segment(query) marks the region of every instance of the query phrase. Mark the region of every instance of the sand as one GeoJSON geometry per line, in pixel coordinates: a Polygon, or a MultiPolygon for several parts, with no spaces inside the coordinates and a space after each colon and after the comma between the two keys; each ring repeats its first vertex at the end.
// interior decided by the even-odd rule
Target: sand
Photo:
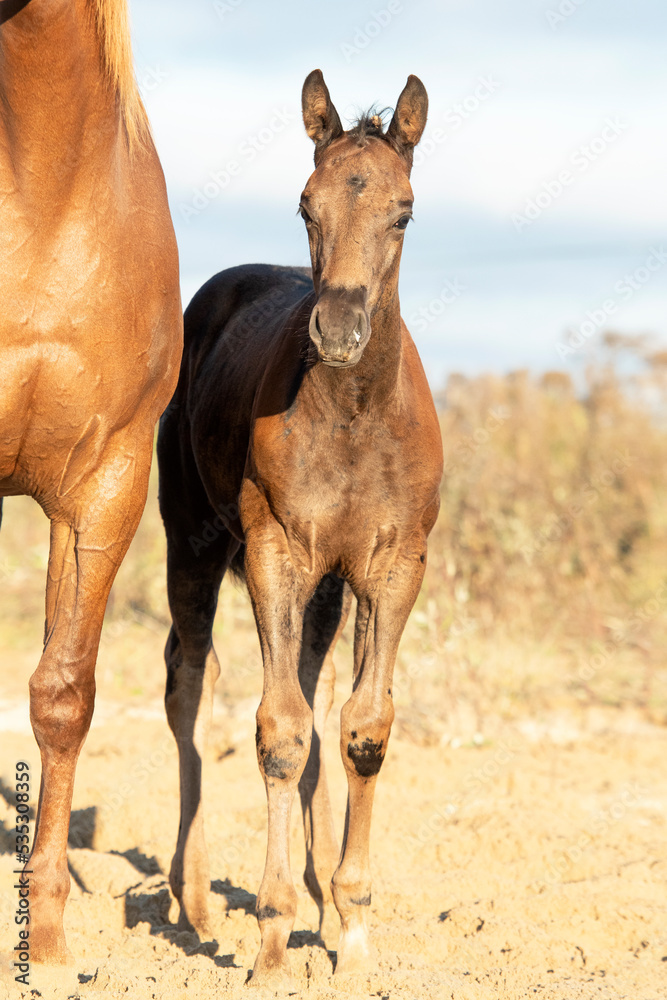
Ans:
{"type": "MultiPolygon", "coordinates": [[[[447,998],[622,998],[646,1000],[667,996],[667,973],[665,812],[667,733],[629,713],[597,711],[579,724],[555,715],[510,726],[487,742],[480,734],[466,744],[448,737],[441,745],[421,745],[403,735],[399,717],[380,778],[374,815],[372,933],[378,957],[372,974],[341,983],[332,975],[336,956],[323,948],[316,934],[316,910],[303,887],[303,843],[297,804],[292,833],[292,863],[300,907],[289,948],[296,996],[443,1000],[447,998]]],[[[213,935],[207,942],[175,929],[176,910],[166,876],[178,826],[176,753],[157,698],[145,706],[102,700],[79,764],[70,839],[71,893],[64,922],[74,964],[60,974],[32,966],[31,992],[18,989],[5,965],[3,983],[8,996],[174,998],[222,998],[252,995],[244,987],[260,939],[253,911],[266,846],[264,794],[253,751],[254,698],[226,705],[219,699],[205,770],[208,842],[211,860],[213,935]]],[[[29,759],[37,779],[38,755],[19,702],[2,703],[2,760],[29,759]]],[[[3,920],[0,941],[5,956],[15,942],[10,924],[12,855],[0,855],[3,920]]],[[[338,826],[342,825],[345,785],[332,718],[328,750],[338,826]]],[[[10,808],[0,799],[5,828],[9,826],[10,808]]],[[[3,775],[4,786],[10,785],[11,765],[3,775]]]]}

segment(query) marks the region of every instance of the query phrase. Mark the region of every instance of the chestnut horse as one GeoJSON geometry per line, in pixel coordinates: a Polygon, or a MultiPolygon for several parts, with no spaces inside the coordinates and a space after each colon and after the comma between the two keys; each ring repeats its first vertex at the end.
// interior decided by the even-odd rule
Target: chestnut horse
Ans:
{"type": "Polygon", "coordinates": [[[66,850],[76,761],[91,721],[95,692],[94,670],[106,602],[113,579],[135,531],[145,503],[155,422],[172,394],[178,372],[182,338],[177,252],[162,172],[135,83],[127,23],[126,0],[0,0],[0,497],[23,494],[35,498],[51,521],[44,652],[30,682],[30,714],[43,762],[36,832],[30,864],[30,953],[33,959],[58,963],[68,959],[62,917],[69,886],[66,850]]]}
{"type": "Polygon", "coordinates": [[[300,208],[309,235],[312,270],[256,265],[237,267],[214,276],[197,294],[185,313],[185,351],[177,391],[162,420],[158,444],[161,507],[168,539],[168,590],[173,623],[166,649],[167,674],[166,708],[180,756],[181,823],[169,880],[181,907],[179,926],[206,932],[209,883],[201,798],[201,764],[219,667],[210,637],[219,588],[226,569],[244,572],[255,615],[264,663],[264,691],[257,714],[257,754],[269,804],[267,861],[256,904],[262,943],[250,983],[273,986],[290,976],[286,948],[297,910],[288,849],[291,806],[299,785],[307,845],[306,885],[320,907],[320,931],[329,934],[334,904],[342,921],[336,972],[352,972],[365,964],[369,953],[367,922],[371,897],[369,837],[373,796],[393,720],[392,675],[398,644],[424,575],[427,537],[438,515],[442,454],[439,426],[423,367],[399,310],[398,273],[404,232],[411,218],[413,198],[409,177],[413,151],[426,124],[427,96],[421,81],[410,75],[386,133],[378,116],[367,116],[345,133],[319,69],[308,76],[303,89],[303,120],[315,147],[315,169],[301,197],[300,208]],[[349,612],[352,592],[357,597],[353,694],[341,711],[341,750],[349,791],[342,853],[336,841],[321,750],[335,682],[332,652],[349,612]]]}

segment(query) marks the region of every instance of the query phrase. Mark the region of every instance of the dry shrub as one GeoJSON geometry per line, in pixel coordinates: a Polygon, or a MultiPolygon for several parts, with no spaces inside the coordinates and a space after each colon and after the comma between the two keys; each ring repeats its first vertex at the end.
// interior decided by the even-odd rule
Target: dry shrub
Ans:
{"type": "Polygon", "coordinates": [[[568,374],[553,371],[536,377],[522,370],[505,377],[452,375],[440,399],[445,461],[441,515],[429,546],[429,569],[419,607],[428,620],[432,609],[434,637],[448,628],[455,637],[471,631],[522,643],[539,642],[553,652],[570,654],[578,664],[575,687],[590,695],[600,674],[590,658],[637,652],[644,667],[625,685],[633,688],[633,698],[645,705],[651,698],[653,668],[662,664],[667,606],[667,429],[664,418],[667,395],[667,366],[662,355],[651,354],[646,341],[607,335],[601,357],[588,367],[577,388],[568,374]]]}

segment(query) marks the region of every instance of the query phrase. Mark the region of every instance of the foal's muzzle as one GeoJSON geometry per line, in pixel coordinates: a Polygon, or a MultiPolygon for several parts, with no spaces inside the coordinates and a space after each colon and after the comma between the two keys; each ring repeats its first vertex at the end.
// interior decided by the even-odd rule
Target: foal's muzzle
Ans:
{"type": "Polygon", "coordinates": [[[325,364],[332,367],[347,367],[357,364],[370,337],[370,321],[365,308],[365,295],[361,289],[351,291],[329,289],[322,293],[312,312],[309,327],[309,334],[317,349],[319,358],[325,364]]]}

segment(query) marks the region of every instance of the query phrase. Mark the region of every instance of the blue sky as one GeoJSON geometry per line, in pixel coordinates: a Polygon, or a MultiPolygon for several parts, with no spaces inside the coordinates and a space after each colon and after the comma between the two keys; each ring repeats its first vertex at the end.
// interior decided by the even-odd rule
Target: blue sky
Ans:
{"type": "Polygon", "coordinates": [[[312,148],[300,121],[300,90],[307,72],[320,66],[343,119],[372,104],[393,106],[410,72],[420,75],[430,95],[429,122],[413,174],[416,223],[406,235],[400,286],[403,311],[436,386],[451,371],[569,368],[576,371],[597,347],[602,329],[654,333],[660,342],[667,338],[667,231],[667,131],[665,123],[667,8],[656,0],[639,0],[632,6],[618,0],[444,0],[272,4],[266,0],[131,0],[135,63],[166,176],[180,249],[184,302],[213,272],[243,262],[307,263],[307,246],[302,222],[295,214],[299,194],[312,168],[312,148]]]}

